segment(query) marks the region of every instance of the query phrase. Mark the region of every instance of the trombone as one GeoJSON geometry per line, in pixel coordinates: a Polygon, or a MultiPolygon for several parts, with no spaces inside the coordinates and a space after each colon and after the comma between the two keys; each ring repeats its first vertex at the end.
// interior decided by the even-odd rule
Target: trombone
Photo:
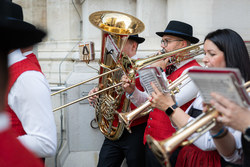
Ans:
{"type": "MultiPolygon", "coordinates": [[[[122,83],[117,83],[119,84],[116,84],[107,88],[103,89],[92,94],[78,99],[74,101],[61,106],[54,109],[53,108],[53,112],[54,112],[61,109],[76,103],[80,101],[84,100],[90,97],[101,93],[108,90],[122,85],[122,83]]],[[[102,74],[81,82],[64,89],[61,90],[51,94],[51,96],[54,96],[55,95],[63,92],[78,86],[86,83],[93,80],[101,77],[114,72],[121,70],[121,68],[118,68],[114,69],[102,74]]]]}
{"type": "MultiPolygon", "coordinates": [[[[197,44],[180,49],[160,55],[156,54],[147,58],[137,60],[131,59],[126,55],[122,52],[123,55],[119,61],[117,62],[118,64],[118,68],[116,68],[107,72],[87,80],[71,86],[65,89],[56,92],[50,95],[52,96],[70,89],[75,87],[106,75],[115,72],[119,70],[123,70],[123,71],[132,81],[135,77],[135,75],[137,71],[153,63],[165,58],[169,58],[170,59],[170,63],[168,65],[179,63],[182,61],[192,58],[196,56],[204,53],[203,49],[200,47],[204,44],[202,43],[198,43],[200,44],[197,44]]],[[[53,109],[53,113],[54,112],[61,109],[86,99],[90,97],[101,93],[108,90],[122,85],[122,83],[119,83],[112,86],[99,91],[94,94],[89,95],[78,99],[74,101],[53,109]]]]}
{"type": "Polygon", "coordinates": [[[130,58],[126,55],[123,55],[121,58],[120,65],[123,70],[128,76],[131,80],[135,77],[136,71],[137,71],[143,68],[160,60],[167,58],[169,58],[169,62],[168,66],[170,65],[179,63],[185,60],[190,59],[196,56],[204,53],[203,48],[200,47],[203,46],[204,43],[199,43],[193,45],[170,52],[162,54],[156,54],[147,58],[140,59],[136,60],[130,58]]]}
{"type": "MultiPolygon", "coordinates": [[[[176,132],[170,137],[166,139],[159,141],[156,140],[150,136],[147,136],[147,142],[149,146],[161,164],[164,166],[170,167],[169,158],[172,152],[179,146],[184,146],[192,143],[201,136],[216,125],[216,117],[220,116],[219,115],[219,112],[211,106],[212,105],[207,104],[209,110],[205,113],[203,113],[185,126],[180,129],[176,132]],[[185,141],[188,137],[192,135],[194,133],[198,133],[199,134],[190,140],[186,141],[185,141]]],[[[249,94],[250,91],[250,80],[244,84],[244,86],[249,94]]]]}

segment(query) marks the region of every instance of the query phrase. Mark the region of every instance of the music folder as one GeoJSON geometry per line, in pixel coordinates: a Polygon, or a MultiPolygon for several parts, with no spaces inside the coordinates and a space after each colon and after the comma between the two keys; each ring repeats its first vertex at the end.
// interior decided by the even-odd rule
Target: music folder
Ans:
{"type": "Polygon", "coordinates": [[[158,89],[160,91],[164,93],[169,92],[167,85],[167,81],[164,77],[160,68],[161,67],[146,67],[142,69],[138,71],[138,72],[140,79],[141,84],[146,92],[150,95],[154,92],[154,91],[151,85],[151,82],[153,82],[158,89]]]}
{"type": "Polygon", "coordinates": [[[194,82],[198,88],[200,92],[203,99],[204,103],[209,104],[212,98],[210,94],[212,93],[210,92],[216,92],[229,99],[234,102],[243,107],[247,107],[250,106],[250,99],[248,94],[244,86],[243,78],[242,78],[239,70],[234,68],[210,68],[194,67],[187,72],[189,76],[194,82]]]}

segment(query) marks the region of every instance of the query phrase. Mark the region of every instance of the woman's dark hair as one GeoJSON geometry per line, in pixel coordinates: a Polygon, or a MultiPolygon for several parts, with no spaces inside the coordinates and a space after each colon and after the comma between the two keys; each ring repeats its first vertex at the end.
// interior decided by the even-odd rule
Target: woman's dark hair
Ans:
{"type": "Polygon", "coordinates": [[[243,40],[239,34],[234,31],[230,29],[219,29],[215,31],[210,33],[205,37],[204,41],[208,39],[212,41],[224,54],[226,63],[226,67],[237,68],[239,69],[245,81],[249,81],[250,79],[250,60],[248,52],[245,44],[243,40]]]}

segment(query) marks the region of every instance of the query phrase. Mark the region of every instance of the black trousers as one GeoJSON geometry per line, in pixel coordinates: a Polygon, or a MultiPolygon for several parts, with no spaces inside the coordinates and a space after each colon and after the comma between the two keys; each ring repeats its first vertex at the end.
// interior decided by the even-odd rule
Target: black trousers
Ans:
{"type": "Polygon", "coordinates": [[[146,142],[145,153],[146,163],[146,167],[162,167],[162,166],[158,160],[155,156],[154,154],[150,149],[147,143],[146,142]]]}
{"type": "Polygon", "coordinates": [[[132,132],[133,133],[129,133],[125,128],[122,135],[119,140],[113,141],[110,140],[106,138],[105,139],[100,152],[99,157],[98,167],[120,167],[125,157],[128,165],[128,167],[144,167],[145,165],[145,147],[143,144],[143,138],[144,132],[146,125],[146,123],[145,123],[131,128],[132,132]]]}

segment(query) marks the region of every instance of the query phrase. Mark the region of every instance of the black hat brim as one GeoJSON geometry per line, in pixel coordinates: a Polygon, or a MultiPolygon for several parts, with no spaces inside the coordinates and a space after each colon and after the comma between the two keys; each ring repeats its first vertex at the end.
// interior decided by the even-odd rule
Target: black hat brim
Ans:
{"type": "Polygon", "coordinates": [[[171,35],[179,37],[189,41],[193,44],[200,42],[199,41],[199,39],[185,34],[183,34],[176,32],[156,32],[157,35],[161,37],[163,37],[165,35],[171,35]]]}
{"type": "Polygon", "coordinates": [[[129,36],[129,38],[127,38],[135,41],[139,44],[143,43],[145,40],[145,38],[132,36],[129,36]]]}
{"type": "Polygon", "coordinates": [[[13,19],[13,20],[8,19],[4,19],[6,20],[1,20],[0,25],[1,38],[1,46],[12,49],[17,48],[22,48],[26,47],[31,46],[42,41],[42,40],[46,35],[46,33],[42,30],[37,29],[36,27],[31,24],[28,23],[20,20],[17,20],[13,19]]]}

